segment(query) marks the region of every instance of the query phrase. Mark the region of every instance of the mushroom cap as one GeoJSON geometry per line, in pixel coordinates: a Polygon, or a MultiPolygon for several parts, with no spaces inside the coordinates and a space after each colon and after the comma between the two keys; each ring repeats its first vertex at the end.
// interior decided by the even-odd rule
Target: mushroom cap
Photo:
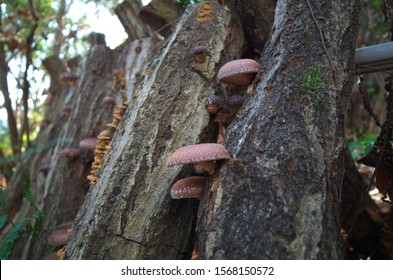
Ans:
{"type": "Polygon", "coordinates": [[[197,46],[193,49],[192,53],[195,55],[202,54],[208,52],[208,49],[204,46],[197,46]]]}
{"type": "Polygon", "coordinates": [[[227,103],[228,107],[232,108],[233,107],[241,107],[243,104],[245,100],[245,97],[240,95],[234,95],[229,97],[227,103]]]}
{"type": "Polygon", "coordinates": [[[67,105],[63,107],[62,110],[65,116],[71,115],[70,114],[72,110],[71,106],[70,106],[67,105]]]}
{"type": "Polygon", "coordinates": [[[219,109],[223,107],[224,103],[224,101],[220,96],[216,95],[211,95],[207,98],[206,105],[207,109],[209,113],[214,113],[218,111],[219,109]]]}
{"type": "Polygon", "coordinates": [[[75,73],[69,72],[63,72],[60,76],[61,79],[67,81],[74,81],[78,79],[78,77],[75,73]]]}
{"type": "Polygon", "coordinates": [[[65,148],[59,151],[59,156],[65,157],[66,158],[71,161],[75,160],[79,155],[80,153],[78,149],[74,148],[65,148]]]}
{"type": "Polygon", "coordinates": [[[63,245],[67,244],[70,233],[69,229],[65,228],[61,228],[53,231],[51,233],[48,237],[48,244],[54,246],[63,245]]]}
{"type": "Polygon", "coordinates": [[[230,158],[230,155],[223,145],[214,143],[206,143],[202,144],[198,144],[186,146],[180,148],[175,151],[169,158],[166,165],[171,166],[192,163],[197,163],[203,161],[213,161],[221,159],[226,159],[230,158]]]}
{"type": "Polygon", "coordinates": [[[116,101],[115,97],[111,96],[112,95],[108,95],[103,98],[103,103],[106,105],[115,105],[116,101]]]}
{"type": "Polygon", "coordinates": [[[191,198],[195,198],[200,199],[201,195],[202,195],[203,189],[206,183],[206,181],[205,177],[199,176],[191,176],[193,177],[189,177],[182,179],[178,181],[172,186],[171,191],[171,197],[174,199],[191,198]]]}
{"type": "Polygon", "coordinates": [[[217,76],[220,82],[236,85],[242,85],[249,84],[251,79],[258,71],[260,67],[259,63],[254,60],[250,59],[237,59],[239,60],[234,60],[227,63],[222,66],[219,71],[217,76]]]}
{"type": "Polygon", "coordinates": [[[98,145],[97,138],[86,138],[82,140],[79,144],[80,147],[82,148],[94,150],[97,145],[98,145]]]}

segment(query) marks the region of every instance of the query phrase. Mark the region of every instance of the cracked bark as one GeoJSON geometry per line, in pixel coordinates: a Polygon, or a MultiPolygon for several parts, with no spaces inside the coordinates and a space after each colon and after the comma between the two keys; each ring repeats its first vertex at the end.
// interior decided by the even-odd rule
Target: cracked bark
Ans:
{"type": "Polygon", "coordinates": [[[131,104],[124,116],[112,140],[112,151],[97,186],[89,192],[77,216],[72,235],[66,249],[68,259],[181,259],[190,257],[193,245],[193,235],[198,204],[196,200],[171,200],[169,190],[171,186],[176,180],[193,173],[192,167],[186,166],[166,167],[166,159],[174,150],[184,145],[213,140],[208,114],[205,108],[206,97],[215,93],[217,88],[216,74],[218,67],[238,54],[244,43],[242,32],[227,10],[213,2],[212,19],[206,22],[197,22],[197,14],[202,5],[190,5],[155,58],[151,62],[144,74],[141,83],[133,94],[131,104]],[[209,48],[210,55],[204,63],[200,64],[195,61],[191,52],[194,46],[202,44],[209,48]]]}
{"type": "Polygon", "coordinates": [[[389,36],[390,34],[390,38],[393,42],[393,2],[388,0],[384,0],[383,3],[384,4],[383,9],[385,16],[388,28],[389,36]]]}
{"type": "MultiPolygon", "coordinates": [[[[50,152],[51,161],[50,168],[35,192],[38,204],[46,216],[46,227],[50,230],[63,223],[74,219],[89,187],[89,182],[87,178],[93,158],[93,153],[89,150],[80,149],[79,143],[83,138],[95,137],[102,131],[106,129],[105,124],[111,122],[113,110],[101,102],[106,95],[113,95],[111,87],[113,78],[112,71],[116,68],[128,68],[129,89],[133,90],[136,81],[135,77],[142,71],[152,45],[152,40],[147,38],[123,45],[121,49],[111,50],[103,44],[94,45],[81,63],[77,72],[80,77],[75,87],[69,89],[67,95],[63,97],[60,106],[69,105],[72,109],[71,113],[63,125],[58,135],[60,139],[69,138],[73,141],[69,143],[59,142],[50,152]],[[66,147],[78,148],[81,152],[80,156],[75,160],[71,162],[62,157],[58,156],[59,151],[66,147]],[[135,52],[136,47],[141,49],[140,53],[135,52]]],[[[47,234],[37,238],[30,239],[27,246],[25,258],[32,259],[40,259],[47,249],[47,234]]],[[[117,94],[117,104],[121,103],[121,97],[117,94]]],[[[59,124],[55,122],[55,126],[59,124]]]]}
{"type": "Polygon", "coordinates": [[[339,214],[339,194],[344,172],[344,124],[351,86],[359,3],[355,1],[312,1],[313,11],[323,32],[332,67],[322,45],[319,31],[311,15],[306,1],[291,1],[277,0],[272,37],[265,47],[262,57],[263,64],[259,75],[260,81],[252,95],[246,102],[227,132],[225,144],[233,157],[224,164],[219,172],[217,189],[204,194],[201,203],[198,226],[201,258],[209,259],[338,259],[342,258],[341,249],[339,214]],[[321,102],[302,87],[300,81],[308,72],[312,66],[320,66],[320,77],[326,85],[318,91],[324,96],[321,102]]]}
{"type": "Polygon", "coordinates": [[[273,22],[276,0],[251,0],[247,1],[237,0],[231,0],[232,11],[237,14],[241,22],[247,38],[251,52],[256,51],[260,53],[263,49],[266,43],[269,39],[273,22]]]}

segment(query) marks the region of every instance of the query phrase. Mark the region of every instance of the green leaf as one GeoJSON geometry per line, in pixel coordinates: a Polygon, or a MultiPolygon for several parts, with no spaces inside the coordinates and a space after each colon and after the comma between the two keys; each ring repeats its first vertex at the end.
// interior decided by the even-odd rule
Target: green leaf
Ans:
{"type": "Polygon", "coordinates": [[[6,223],[8,219],[8,215],[2,215],[4,216],[0,216],[0,230],[2,230],[6,223]]]}
{"type": "Polygon", "coordinates": [[[6,210],[5,209],[5,198],[4,191],[0,186],[0,209],[6,210]]]}
{"type": "Polygon", "coordinates": [[[29,216],[20,220],[15,226],[9,233],[2,244],[1,248],[0,249],[0,259],[8,259],[11,255],[14,247],[17,241],[21,236],[22,235],[21,231],[26,224],[27,223],[33,218],[29,216]]]}
{"type": "Polygon", "coordinates": [[[27,177],[25,183],[23,187],[23,191],[22,193],[23,195],[29,203],[34,209],[37,212],[41,213],[41,212],[36,204],[36,203],[32,194],[30,190],[30,177],[29,175],[25,176],[27,177]]]}

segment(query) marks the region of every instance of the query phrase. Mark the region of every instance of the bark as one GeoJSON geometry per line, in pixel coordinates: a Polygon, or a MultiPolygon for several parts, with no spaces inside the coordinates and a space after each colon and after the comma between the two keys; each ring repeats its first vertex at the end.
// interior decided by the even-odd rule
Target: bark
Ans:
{"type": "Polygon", "coordinates": [[[248,1],[236,0],[232,0],[231,3],[234,7],[232,10],[238,15],[241,22],[252,52],[257,51],[260,55],[266,43],[269,39],[273,22],[276,0],[254,0],[248,1]]]}
{"type": "MultiPolygon", "coordinates": [[[[36,148],[40,149],[43,146],[49,142],[57,139],[59,133],[66,120],[60,112],[63,106],[63,100],[65,93],[66,87],[64,82],[60,80],[60,74],[66,70],[63,62],[57,57],[53,56],[44,60],[43,63],[51,78],[51,85],[47,94],[51,95],[52,99],[50,103],[47,102],[45,106],[45,119],[36,140],[36,148]]],[[[21,160],[18,163],[9,184],[10,187],[5,190],[6,202],[6,209],[13,209],[13,211],[17,211],[21,206],[22,194],[22,189],[30,170],[32,189],[35,189],[35,183],[43,176],[47,174],[40,169],[44,166],[40,162],[46,155],[46,149],[43,153],[27,153],[24,155],[19,155],[21,160]]]]}
{"type": "Polygon", "coordinates": [[[198,202],[193,200],[171,200],[169,193],[170,186],[178,179],[193,173],[192,168],[187,166],[166,167],[166,159],[176,149],[184,145],[212,140],[208,114],[205,108],[206,96],[216,93],[217,83],[215,79],[217,68],[239,52],[243,44],[243,35],[227,10],[216,3],[212,3],[211,20],[206,22],[197,22],[197,13],[201,8],[201,4],[189,6],[173,32],[145,72],[141,83],[133,94],[129,107],[112,140],[112,150],[96,187],[89,192],[77,216],[73,231],[66,249],[67,256],[71,259],[175,259],[190,258],[192,249],[195,218],[198,202]],[[202,44],[209,48],[210,55],[204,63],[196,62],[191,52],[194,46],[202,44]]]}
{"type": "Polygon", "coordinates": [[[126,0],[115,8],[115,12],[123,26],[125,30],[128,35],[128,39],[131,43],[134,40],[142,38],[147,37],[151,34],[150,28],[149,28],[143,24],[142,20],[137,16],[140,11],[142,5],[140,1],[130,0],[126,0]]]}
{"type": "MultiPolygon", "coordinates": [[[[79,63],[80,59],[76,58],[67,62],[68,69],[79,74],[79,79],[75,87],[70,87],[60,79],[60,74],[66,71],[65,63],[55,56],[49,57],[43,63],[51,77],[51,85],[47,93],[52,97],[50,102],[46,102],[46,113],[41,130],[36,140],[36,146],[27,153],[18,164],[16,171],[7,188],[9,197],[15,197],[11,201],[20,203],[22,187],[30,170],[31,190],[38,205],[45,215],[45,233],[38,237],[31,237],[26,244],[21,244],[15,252],[14,257],[37,259],[44,257],[48,251],[47,236],[51,230],[64,222],[72,221],[89,187],[86,177],[90,170],[90,164],[93,158],[92,152],[85,150],[81,151],[81,155],[74,161],[69,162],[64,158],[59,157],[58,152],[65,147],[71,147],[79,148],[79,141],[88,136],[96,136],[112,119],[112,109],[102,104],[103,96],[112,94],[112,70],[127,67],[133,67],[129,71],[130,78],[129,89],[133,91],[133,85],[142,74],[149,52],[142,49],[150,50],[152,43],[151,39],[128,41],[118,48],[111,50],[105,46],[105,39],[102,34],[93,33],[90,37],[92,46],[87,56],[79,63]],[[63,109],[67,104],[72,107],[71,115],[65,115],[63,109]]],[[[17,212],[12,219],[18,221],[31,213],[31,208],[26,202],[13,208],[17,212]]],[[[133,25],[126,26],[134,29],[135,36],[144,35],[144,26],[133,20],[133,25]]],[[[137,16],[128,10],[127,5],[122,12],[129,15],[137,16]]],[[[117,95],[117,104],[123,99],[117,95]]],[[[6,234],[8,230],[3,230],[1,234],[6,234]]]]}
{"type": "Polygon", "coordinates": [[[345,170],[341,193],[340,219],[340,223],[342,228],[345,232],[352,231],[355,224],[360,213],[364,211],[364,208],[367,201],[371,200],[367,193],[367,189],[368,187],[360,173],[359,173],[354,161],[352,158],[349,148],[346,148],[345,159],[345,170]]]}
{"type": "Polygon", "coordinates": [[[339,214],[339,194],[344,172],[344,118],[349,101],[351,85],[359,3],[355,1],[312,1],[312,14],[308,1],[277,1],[272,36],[261,57],[262,65],[258,85],[228,129],[225,144],[232,156],[220,169],[215,188],[204,195],[199,216],[200,257],[210,259],[338,259],[342,258],[341,249],[339,214]],[[323,86],[314,91],[304,83],[304,77],[310,74],[310,67],[320,67],[320,73],[312,76],[323,81],[323,86]]]}
{"type": "Polygon", "coordinates": [[[26,134],[26,145],[27,149],[30,148],[30,129],[28,113],[29,109],[28,103],[30,92],[30,84],[28,80],[28,75],[29,69],[32,64],[33,41],[34,39],[35,33],[38,27],[39,18],[36,13],[34,5],[32,1],[33,0],[29,0],[29,6],[33,21],[28,34],[26,38],[26,43],[25,48],[26,52],[25,59],[25,71],[23,74],[22,100],[23,108],[23,123],[21,135],[20,148],[23,144],[23,135],[26,134]]]}
{"type": "MultiPolygon", "coordinates": [[[[18,143],[18,132],[16,122],[16,120],[12,106],[12,102],[10,98],[7,77],[9,70],[4,47],[5,47],[3,42],[0,42],[0,89],[2,92],[4,100],[4,106],[7,112],[7,118],[10,135],[11,146],[13,154],[17,154],[19,146],[18,143]]],[[[3,31],[3,11],[0,6],[0,30],[3,31]]]]}
{"type": "MultiPolygon", "coordinates": [[[[51,102],[45,102],[45,118],[35,141],[35,146],[23,154],[21,154],[12,177],[5,192],[6,201],[5,208],[16,214],[12,218],[14,225],[23,218],[32,213],[32,209],[27,201],[23,200],[22,193],[23,186],[30,175],[30,189],[37,201],[42,201],[42,196],[40,191],[50,168],[51,153],[54,145],[57,141],[62,141],[58,137],[60,132],[66,121],[62,113],[63,102],[67,88],[64,82],[60,80],[60,74],[66,70],[65,64],[58,57],[52,56],[43,61],[43,64],[50,76],[51,80],[51,84],[47,92],[51,97],[51,102]]],[[[13,257],[18,259],[22,257],[22,251],[26,249],[22,243],[13,251],[13,257]]],[[[13,227],[10,225],[1,232],[5,236],[13,227]]]]}
{"type": "Polygon", "coordinates": [[[63,44],[64,37],[63,34],[63,30],[64,26],[63,22],[63,18],[66,12],[66,2],[65,0],[61,0],[59,10],[56,16],[56,23],[57,25],[55,34],[55,38],[53,46],[53,55],[58,57],[60,54],[61,47],[63,44]]]}
{"type": "Polygon", "coordinates": [[[7,78],[8,70],[8,64],[6,60],[4,48],[4,44],[0,41],[0,87],[3,95],[4,101],[4,106],[7,112],[7,116],[8,126],[10,134],[11,147],[13,152],[13,154],[17,154],[19,149],[18,140],[18,133],[17,129],[16,120],[12,106],[12,102],[10,97],[7,78]]]}
{"type": "Polygon", "coordinates": [[[388,27],[388,31],[390,36],[390,38],[393,42],[393,2],[389,0],[384,0],[383,2],[384,4],[383,9],[388,27]]]}
{"type": "Polygon", "coordinates": [[[152,0],[150,3],[142,8],[139,14],[139,18],[154,30],[166,38],[171,32],[172,28],[176,25],[176,21],[182,11],[182,7],[174,0],[152,0]]]}
{"type": "MultiPolygon", "coordinates": [[[[79,142],[85,138],[96,137],[100,131],[105,130],[105,124],[111,122],[113,110],[102,103],[104,97],[111,94],[112,74],[113,69],[119,66],[126,53],[133,50],[128,49],[122,52],[114,51],[103,45],[94,45],[83,61],[78,73],[80,77],[75,88],[71,88],[62,105],[69,105],[72,109],[71,113],[59,134],[59,139],[72,138],[72,143],[65,143],[61,141],[55,146],[51,152],[50,168],[43,184],[39,186],[36,197],[46,218],[46,226],[49,230],[65,222],[73,221],[77,211],[81,204],[89,187],[88,175],[93,157],[92,151],[79,148],[79,142]],[[76,160],[71,161],[59,156],[59,151],[67,147],[72,147],[80,150],[80,155],[76,160]]],[[[36,259],[42,257],[47,248],[47,234],[39,238],[31,239],[30,245],[27,250],[26,259],[36,259]]]]}

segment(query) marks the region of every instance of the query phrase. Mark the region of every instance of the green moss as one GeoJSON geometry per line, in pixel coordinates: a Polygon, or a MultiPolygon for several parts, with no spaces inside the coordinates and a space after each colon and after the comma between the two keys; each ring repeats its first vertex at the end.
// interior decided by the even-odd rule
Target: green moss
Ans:
{"type": "Polygon", "coordinates": [[[306,74],[305,74],[299,79],[301,87],[302,90],[314,97],[319,101],[321,101],[323,97],[323,93],[322,91],[326,86],[326,82],[322,79],[321,74],[321,70],[320,65],[316,65],[318,66],[314,66],[308,67],[306,74]]]}

